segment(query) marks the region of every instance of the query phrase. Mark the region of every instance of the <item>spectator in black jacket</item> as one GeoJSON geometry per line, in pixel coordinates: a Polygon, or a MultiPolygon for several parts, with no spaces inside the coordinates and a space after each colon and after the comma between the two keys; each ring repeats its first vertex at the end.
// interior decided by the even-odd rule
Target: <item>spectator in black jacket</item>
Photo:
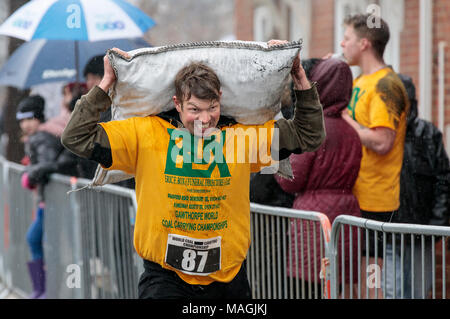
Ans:
{"type": "Polygon", "coordinates": [[[415,94],[415,88],[411,78],[405,75],[399,74],[407,91],[411,104],[410,112],[408,116],[407,130],[405,140],[404,160],[401,175],[401,208],[393,220],[398,222],[444,226],[449,226],[449,191],[450,177],[449,160],[443,142],[442,134],[437,127],[428,121],[418,118],[417,102],[415,94]]]}
{"type": "MultiPolygon", "coordinates": [[[[444,148],[441,132],[431,122],[418,118],[417,109],[417,103],[414,84],[409,76],[399,74],[407,91],[411,106],[407,121],[407,127],[403,162],[400,185],[400,208],[397,214],[394,214],[392,222],[430,225],[449,226],[449,192],[450,178],[449,159],[444,148]]],[[[411,287],[411,278],[412,274],[411,263],[411,243],[407,235],[404,251],[403,284],[404,298],[426,298],[431,288],[432,278],[431,264],[432,258],[431,240],[427,240],[424,247],[425,255],[424,261],[425,269],[425,295],[422,297],[422,248],[420,239],[414,240],[414,287],[411,287]]],[[[400,257],[400,248],[398,248],[396,259],[396,298],[401,298],[400,257]]],[[[387,287],[384,298],[393,298],[393,287],[387,287]]],[[[387,268],[389,272],[392,268],[392,260],[387,260],[387,268]]]]}

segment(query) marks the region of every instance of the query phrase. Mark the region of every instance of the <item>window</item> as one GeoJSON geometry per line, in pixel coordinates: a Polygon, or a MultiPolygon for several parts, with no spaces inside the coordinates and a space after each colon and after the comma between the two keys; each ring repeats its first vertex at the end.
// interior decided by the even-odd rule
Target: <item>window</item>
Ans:
{"type": "Polygon", "coordinates": [[[346,16],[353,14],[360,13],[365,13],[368,6],[373,1],[365,0],[335,0],[335,45],[334,45],[336,53],[341,53],[342,51],[340,44],[343,38],[344,30],[343,22],[346,16]]]}
{"type": "Polygon", "coordinates": [[[288,23],[287,27],[289,36],[288,40],[292,41],[302,39],[303,43],[302,54],[301,53],[302,58],[309,58],[309,51],[311,20],[311,0],[285,0],[287,8],[287,13],[289,16],[289,18],[284,20],[288,23]]]}
{"type": "Polygon", "coordinates": [[[311,0],[282,0],[277,5],[272,1],[260,1],[260,5],[254,9],[254,41],[267,41],[273,38],[285,39],[291,41],[302,39],[304,44],[302,51],[302,57],[307,59],[308,55],[310,34],[311,16],[311,0]]]}
{"type": "Polygon", "coordinates": [[[265,5],[261,5],[256,8],[254,12],[254,41],[260,41],[264,42],[270,40],[272,36],[274,27],[273,22],[272,12],[269,7],[265,5]]]}

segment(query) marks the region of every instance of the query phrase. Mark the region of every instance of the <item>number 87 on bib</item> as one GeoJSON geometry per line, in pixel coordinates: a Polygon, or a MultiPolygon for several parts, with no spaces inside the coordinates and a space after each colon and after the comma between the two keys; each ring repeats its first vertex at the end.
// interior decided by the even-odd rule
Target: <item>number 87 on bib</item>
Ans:
{"type": "Polygon", "coordinates": [[[206,275],[220,270],[221,260],[221,236],[217,237],[205,239],[199,239],[173,234],[168,235],[165,263],[184,273],[194,275],[206,275]]]}

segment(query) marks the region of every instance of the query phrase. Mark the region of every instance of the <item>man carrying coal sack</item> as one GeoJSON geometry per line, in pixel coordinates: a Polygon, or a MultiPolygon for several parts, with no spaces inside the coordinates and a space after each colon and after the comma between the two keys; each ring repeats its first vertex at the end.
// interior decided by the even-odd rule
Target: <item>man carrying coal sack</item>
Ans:
{"type": "MultiPolygon", "coordinates": [[[[295,58],[291,72],[295,86],[296,102],[295,117],[291,120],[271,120],[261,125],[243,125],[230,118],[221,115],[221,83],[214,70],[203,63],[193,62],[178,71],[175,80],[174,109],[154,116],[136,117],[104,123],[98,123],[100,114],[111,106],[111,100],[107,93],[117,79],[106,55],[104,61],[105,71],[101,83],[78,101],[62,137],[63,145],[76,154],[96,161],[109,170],[120,170],[135,176],[138,208],[135,222],[134,245],[137,252],[144,260],[144,271],[139,281],[139,298],[161,299],[182,298],[196,299],[219,298],[251,298],[251,293],[246,273],[245,260],[250,243],[250,219],[249,180],[250,174],[287,157],[292,153],[314,151],[320,146],[325,136],[323,114],[315,84],[309,82],[301,65],[299,55],[295,58]]],[[[268,45],[284,43],[273,39],[268,45]]],[[[115,49],[119,53],[126,56],[126,52],[115,49]]]]}

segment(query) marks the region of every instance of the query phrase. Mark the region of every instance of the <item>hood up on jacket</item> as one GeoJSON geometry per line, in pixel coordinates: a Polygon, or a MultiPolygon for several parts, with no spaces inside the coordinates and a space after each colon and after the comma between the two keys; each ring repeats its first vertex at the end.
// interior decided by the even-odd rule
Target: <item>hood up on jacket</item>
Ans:
{"type": "Polygon", "coordinates": [[[320,60],[312,69],[310,73],[310,80],[316,82],[317,82],[317,88],[323,108],[325,116],[335,117],[339,117],[341,112],[347,107],[351,99],[353,79],[351,71],[347,63],[337,58],[329,58],[331,59],[320,60]]]}

